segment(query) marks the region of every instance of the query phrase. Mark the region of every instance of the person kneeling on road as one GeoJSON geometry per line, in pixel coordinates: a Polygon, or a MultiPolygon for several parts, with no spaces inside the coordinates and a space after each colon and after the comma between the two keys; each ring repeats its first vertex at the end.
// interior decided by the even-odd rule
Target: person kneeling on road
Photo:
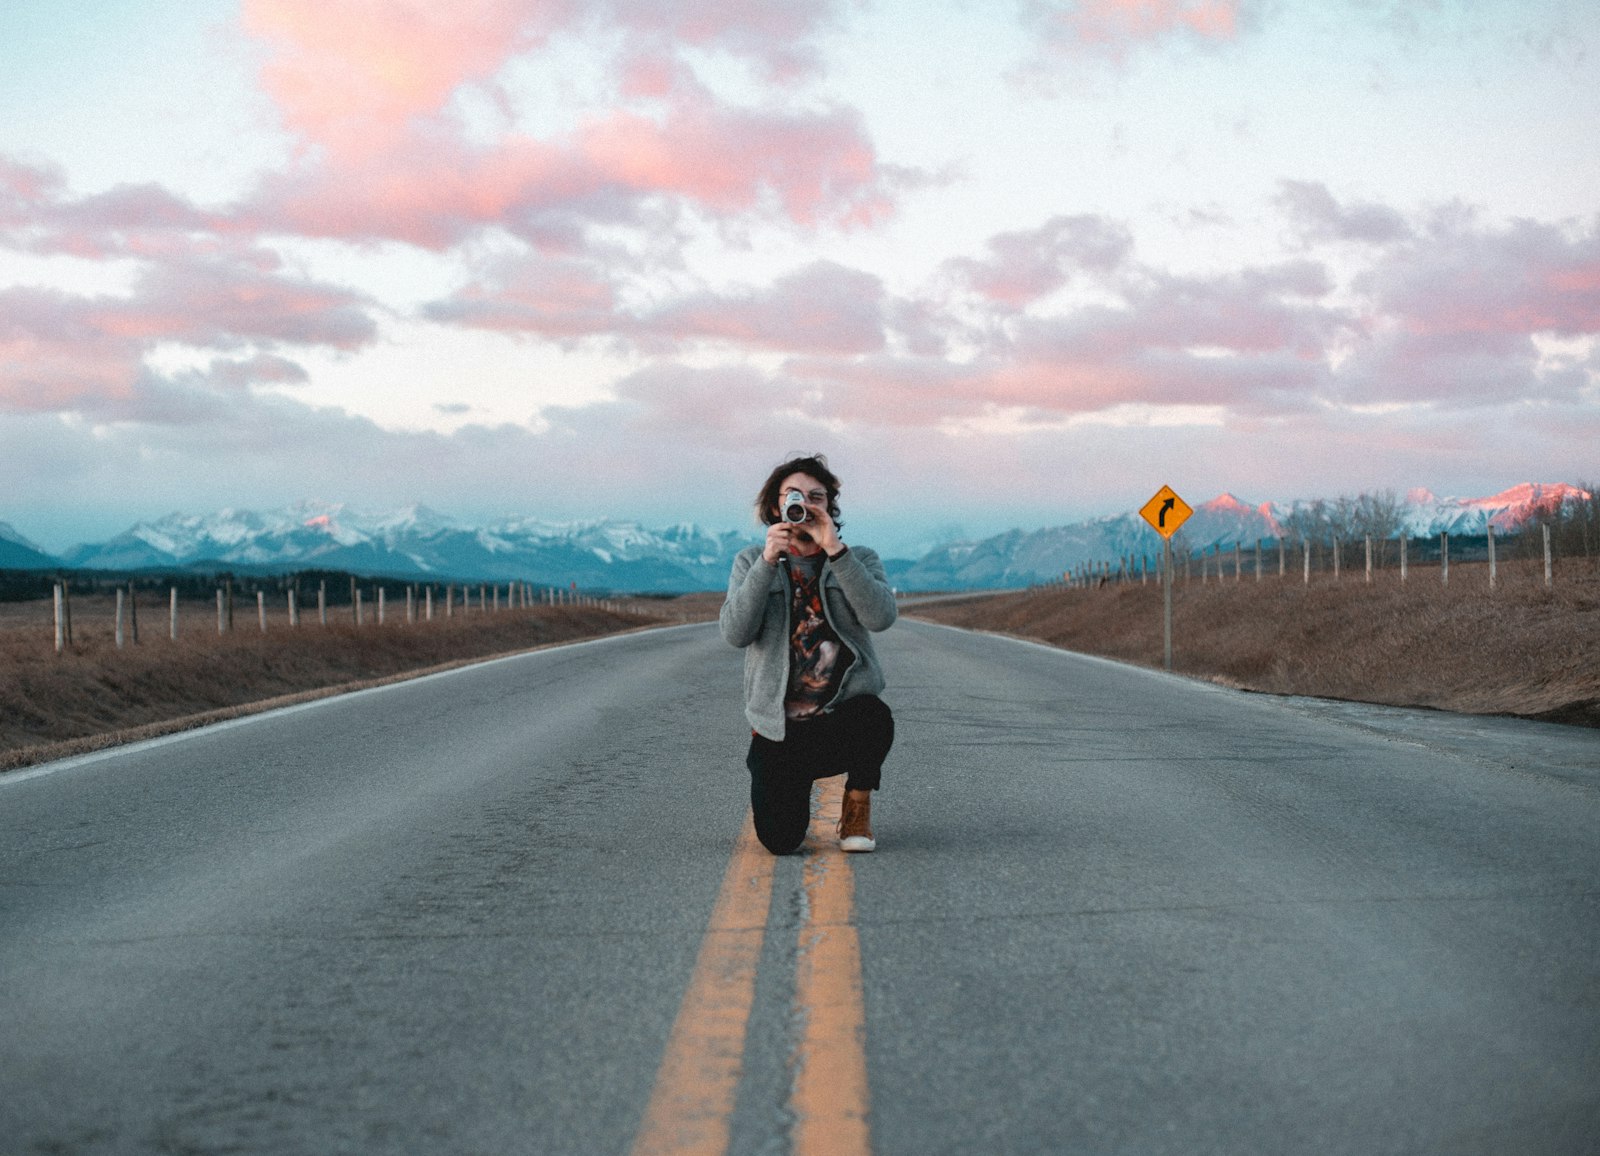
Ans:
{"type": "Polygon", "coordinates": [[[839,482],[821,454],[789,460],[773,470],[755,501],[757,516],[768,528],[764,545],[745,548],[735,559],[719,624],[727,642],[744,650],[745,714],[753,729],[746,761],[751,777],[751,804],[757,838],[775,855],[799,850],[809,824],[813,781],[840,774],[847,775],[839,832],[842,850],[869,853],[876,845],[870,822],[871,792],[880,786],[881,768],[895,737],[892,712],[879,696],[886,682],[868,632],[886,630],[897,618],[897,607],[882,564],[875,551],[840,541],[839,482]]]}

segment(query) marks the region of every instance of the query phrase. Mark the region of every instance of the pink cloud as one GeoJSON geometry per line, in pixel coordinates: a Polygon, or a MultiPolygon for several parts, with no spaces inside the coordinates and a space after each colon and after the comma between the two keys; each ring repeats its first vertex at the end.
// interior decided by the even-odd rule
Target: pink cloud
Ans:
{"type": "Polygon", "coordinates": [[[365,299],[347,290],[282,277],[256,268],[205,262],[159,264],[141,280],[132,309],[110,303],[97,312],[98,323],[108,330],[141,339],[176,341],[197,346],[223,348],[256,341],[352,350],[372,340],[376,326],[365,311],[365,299]]]}
{"type": "Polygon", "coordinates": [[[1373,245],[1383,245],[1408,239],[1414,234],[1402,214],[1389,206],[1373,203],[1340,204],[1325,186],[1317,182],[1286,180],[1281,182],[1277,203],[1286,210],[1309,241],[1335,240],[1360,242],[1373,245]]]}
{"type": "Polygon", "coordinates": [[[989,397],[995,363],[959,364],[940,359],[927,361],[888,356],[854,359],[797,358],[786,364],[785,375],[816,390],[822,404],[816,410],[820,417],[851,422],[869,428],[910,428],[934,425],[953,417],[969,416],[980,411],[989,397]]]}
{"type": "Polygon", "coordinates": [[[623,58],[618,67],[620,93],[626,99],[656,99],[669,97],[675,90],[693,86],[695,82],[692,74],[674,52],[665,49],[657,50],[636,49],[623,58]]]}
{"type": "Polygon", "coordinates": [[[1031,423],[1050,425],[1068,417],[1099,412],[1130,404],[1156,406],[1215,406],[1232,411],[1236,420],[1259,416],[1282,417],[1314,411],[1313,399],[1330,391],[1329,374],[1326,366],[1280,350],[1221,358],[1194,357],[1178,351],[1135,349],[1113,356],[1100,351],[1021,352],[960,363],[882,355],[863,358],[797,358],[786,363],[781,376],[795,382],[796,395],[806,398],[805,409],[823,421],[842,422],[862,433],[964,424],[1002,410],[1031,423]]]}
{"type": "Polygon", "coordinates": [[[393,238],[428,248],[444,248],[483,228],[497,225],[536,240],[550,222],[628,223],[639,220],[649,204],[662,198],[684,200],[718,216],[766,211],[769,206],[799,226],[872,224],[892,212],[890,184],[854,111],[751,112],[725,108],[697,92],[674,100],[665,115],[649,116],[621,109],[598,116],[565,140],[549,142],[513,136],[490,148],[470,146],[446,129],[418,130],[392,149],[348,165],[312,165],[266,183],[242,216],[256,228],[353,239],[393,238]]]}
{"type": "Polygon", "coordinates": [[[1378,203],[1342,204],[1320,183],[1284,181],[1277,199],[1309,242],[1359,241],[1382,249],[1354,280],[1354,287],[1371,299],[1367,328],[1374,334],[1393,324],[1416,336],[1459,337],[1472,343],[1473,335],[1523,337],[1542,331],[1568,337],[1600,333],[1600,219],[1583,226],[1516,220],[1499,227],[1482,225],[1472,210],[1460,204],[1446,205],[1414,225],[1397,209],[1378,203]]]}
{"type": "MultiPolygon", "coordinates": [[[[688,444],[716,443],[762,437],[773,423],[793,419],[780,416],[795,404],[795,397],[782,381],[742,365],[700,369],[666,362],[632,374],[617,383],[616,390],[628,427],[641,433],[671,428],[688,444]]],[[[580,411],[567,411],[558,421],[589,421],[580,411]]]]}
{"type": "Polygon", "coordinates": [[[966,328],[953,320],[944,306],[932,299],[893,299],[888,303],[885,314],[888,326],[899,338],[913,357],[935,359],[944,357],[949,350],[951,340],[965,332],[966,328]]]}
{"type": "MultiPolygon", "coordinates": [[[[620,30],[635,40],[634,55],[652,54],[670,59],[681,45],[715,49],[759,62],[769,79],[794,80],[814,72],[817,64],[807,40],[832,19],[831,0],[793,0],[756,4],[717,0],[609,0],[596,4],[565,0],[459,0],[445,5],[409,0],[245,0],[241,17],[244,31],[267,44],[271,54],[261,69],[262,88],[275,100],[290,131],[342,158],[360,158],[381,152],[407,136],[417,122],[438,118],[460,87],[490,83],[508,59],[540,44],[556,31],[583,32],[590,24],[620,30]]],[[[653,88],[647,81],[636,93],[653,88]]]]}
{"type": "Polygon", "coordinates": [[[212,381],[236,389],[243,389],[256,384],[302,385],[310,381],[309,376],[302,366],[288,359],[268,354],[259,354],[240,360],[214,359],[206,376],[212,381]]]}
{"type": "Polygon", "coordinates": [[[1581,231],[1522,219],[1500,230],[1485,230],[1447,218],[1413,244],[1389,255],[1363,278],[1360,285],[1374,295],[1379,309],[1398,318],[1412,332],[1435,335],[1472,333],[1517,335],[1548,332],[1570,337],[1600,333],[1600,221],[1581,231]]]}
{"type": "Polygon", "coordinates": [[[536,334],[560,339],[614,332],[624,320],[618,315],[615,286],[593,263],[578,260],[537,258],[502,267],[494,278],[471,283],[449,299],[428,305],[423,312],[433,320],[490,330],[536,334]]]}
{"type": "MultiPolygon", "coordinates": [[[[287,278],[251,265],[183,261],[156,264],[145,272],[129,297],[82,297],[53,290],[17,288],[0,291],[0,407],[14,411],[97,410],[109,405],[135,405],[143,388],[156,379],[145,368],[145,356],[158,344],[173,343],[197,349],[232,351],[290,346],[321,346],[349,350],[370,341],[376,332],[362,298],[345,290],[287,278]]],[[[297,380],[291,361],[257,352],[240,361],[217,361],[218,383],[235,385],[242,380],[282,382],[297,380]]]]}
{"type": "Polygon", "coordinates": [[[1296,262],[1212,277],[1180,277],[1146,269],[1120,288],[1125,304],[1086,306],[1058,316],[1020,319],[1013,327],[1010,354],[1021,361],[1115,364],[1155,352],[1191,358],[1211,368],[1239,356],[1283,355],[1308,360],[1319,358],[1333,335],[1347,322],[1344,315],[1318,302],[1332,287],[1325,270],[1313,262],[1296,262]]]}
{"type": "Polygon", "coordinates": [[[763,3],[749,3],[742,0],[611,0],[609,13],[616,23],[656,46],[659,51],[671,52],[669,45],[686,44],[701,48],[713,48],[759,63],[767,80],[787,84],[814,74],[820,66],[809,39],[833,21],[835,5],[829,0],[773,0],[763,3]]]}
{"type": "Polygon", "coordinates": [[[298,364],[280,356],[257,353],[238,358],[213,358],[207,368],[182,371],[169,377],[152,372],[143,362],[144,343],[117,330],[115,320],[81,306],[76,309],[58,295],[42,294],[32,301],[18,299],[24,291],[0,292],[0,311],[14,319],[0,331],[0,413],[79,413],[103,420],[188,424],[207,416],[225,416],[226,408],[256,384],[303,384],[308,376],[298,364]]]}
{"type": "MultiPolygon", "coordinates": [[[[1366,270],[1356,276],[1357,305],[1339,301],[1327,266],[1303,259],[1203,277],[1176,275],[1123,260],[1121,246],[1106,246],[1100,286],[1121,300],[1047,314],[1011,317],[988,334],[958,398],[913,386],[877,362],[841,369],[810,362],[806,372],[867,392],[862,373],[880,378],[869,387],[891,400],[890,411],[917,421],[960,415],[968,403],[1030,408],[1046,413],[1086,413],[1127,403],[1216,405],[1240,415],[1300,412],[1310,408],[1393,401],[1478,407],[1520,400],[1574,403],[1593,385],[1595,358],[1542,359],[1532,335],[1585,336],[1600,333],[1600,223],[1584,228],[1523,222],[1486,228],[1461,211],[1447,211],[1420,228],[1386,205],[1340,206],[1318,186],[1292,188],[1284,203],[1318,228],[1319,241],[1359,240],[1379,246],[1366,270]]],[[[1066,274],[1054,221],[1045,227],[996,236],[982,260],[960,259],[946,265],[997,304],[1017,308],[1062,283],[1066,274]]],[[[1115,230],[1096,229],[1091,236],[1116,237],[1115,230]]]]}
{"type": "MultiPolygon", "coordinates": [[[[989,333],[978,357],[963,363],[947,362],[936,342],[917,355],[849,359],[815,357],[790,361],[785,372],[821,387],[832,412],[866,424],[922,425],[969,417],[991,406],[1023,411],[1041,419],[1093,412],[1127,404],[1224,406],[1237,412],[1298,412],[1333,388],[1324,351],[1349,324],[1348,314],[1325,303],[1333,287],[1326,268],[1306,260],[1212,277],[1180,277],[1121,262],[1122,245],[1095,246],[1103,267],[1116,270],[1103,284],[1123,298],[1120,304],[1082,306],[1052,315],[1012,317],[989,333]]],[[[1099,229],[1092,236],[1115,236],[1099,229]]]]}
{"type": "Polygon", "coordinates": [[[1141,351],[1121,359],[1074,358],[1060,355],[1048,359],[1022,360],[996,371],[988,396],[997,404],[1028,407],[1054,415],[1092,413],[1124,405],[1224,407],[1237,416],[1248,413],[1280,413],[1305,410],[1306,400],[1324,386],[1328,376],[1322,365],[1279,352],[1207,358],[1166,351],[1141,351]]]}
{"type": "Polygon", "coordinates": [[[871,224],[890,213],[895,175],[883,172],[858,115],[850,109],[737,109],[715,100],[676,55],[682,44],[710,47],[760,60],[772,72],[796,70],[806,38],[832,18],[828,0],[751,5],[718,0],[611,1],[598,7],[561,0],[477,0],[443,7],[407,0],[246,0],[244,26],[272,49],[261,79],[293,132],[310,147],[294,170],[267,181],[241,214],[246,226],[356,239],[384,237],[440,249],[485,226],[501,225],[531,238],[557,219],[614,223],[633,219],[650,200],[682,200],[718,216],[774,209],[800,226],[871,224]],[[551,140],[510,133],[488,144],[470,141],[448,106],[465,85],[491,86],[504,63],[559,30],[581,35],[593,25],[621,31],[633,44],[618,61],[619,96],[655,104],[648,112],[624,105],[599,110],[574,132],[551,140]]]}
{"type": "Polygon", "coordinates": [[[884,346],[884,291],[879,278],[829,262],[819,262],[776,279],[770,287],[719,294],[701,291],[646,311],[626,311],[619,306],[616,287],[593,261],[536,257],[503,268],[494,279],[473,283],[449,299],[428,306],[425,313],[432,319],[494,330],[533,333],[558,339],[609,334],[657,350],[675,348],[682,343],[707,340],[769,350],[850,355],[876,351],[884,346]]]}
{"type": "Polygon", "coordinates": [[[1012,308],[1019,308],[1064,286],[1076,272],[1107,273],[1121,265],[1132,252],[1132,239],[1126,227],[1097,216],[1057,216],[1036,229],[998,234],[987,243],[988,253],[983,259],[957,258],[947,262],[947,268],[985,298],[1012,308]]]}
{"type": "Polygon", "coordinates": [[[645,329],[677,339],[720,339],[746,346],[796,352],[851,355],[875,352],[884,346],[884,288],[877,277],[829,262],[819,262],[775,280],[770,289],[725,297],[702,294],[679,301],[643,319],[645,329]]]}
{"type": "Polygon", "coordinates": [[[289,130],[343,158],[367,156],[404,136],[414,119],[437,116],[460,85],[490,79],[509,58],[571,15],[574,8],[557,0],[457,0],[445,5],[416,0],[246,0],[241,14],[245,31],[269,44],[273,54],[262,68],[262,86],[275,101],[289,130]]]}
{"type": "Polygon", "coordinates": [[[1472,407],[1515,402],[1577,401],[1591,379],[1592,369],[1581,366],[1541,369],[1537,348],[1525,334],[1477,332],[1423,333],[1392,327],[1365,340],[1339,369],[1337,400],[1355,402],[1422,402],[1455,407],[1472,407]]]}
{"type": "Polygon", "coordinates": [[[1055,51],[1082,52],[1121,59],[1139,47],[1178,37],[1217,42],[1235,39],[1241,20],[1241,0],[1068,0],[1032,0],[1027,9],[1030,21],[1038,28],[1046,47],[1055,51]]]}
{"type": "Polygon", "coordinates": [[[65,188],[65,175],[59,167],[29,164],[8,156],[0,155],[0,226],[11,226],[28,223],[36,206],[60,197],[65,188]]]}
{"type": "Polygon", "coordinates": [[[852,110],[782,114],[729,110],[703,97],[678,103],[664,121],[620,111],[587,127],[576,146],[600,184],[633,194],[669,193],[684,196],[714,211],[737,212],[756,208],[763,194],[773,194],[790,220],[809,227],[831,220],[846,225],[870,224],[887,216],[892,206],[883,187],[874,150],[866,136],[858,114],[852,110]]]}
{"type": "Polygon", "coordinates": [[[95,330],[70,296],[56,291],[17,288],[0,291],[0,410],[15,412],[44,412],[71,410],[96,399],[128,397],[138,379],[140,364],[137,350],[129,341],[95,330]]]}
{"type": "Polygon", "coordinates": [[[1209,277],[1152,276],[1149,286],[1129,294],[1137,321],[1133,331],[1142,346],[1180,348],[1202,346],[1254,353],[1284,351],[1307,357],[1319,356],[1343,319],[1341,315],[1318,303],[1335,287],[1326,269],[1315,261],[1296,261],[1209,277]]]}
{"type": "Polygon", "coordinates": [[[148,257],[241,248],[207,235],[227,225],[223,216],[201,210],[158,185],[120,185],[101,193],[74,199],[69,195],[63,173],[52,167],[31,166],[0,155],[0,244],[35,253],[63,254],[92,259],[120,256],[148,257]]]}
{"type": "Polygon", "coordinates": [[[1284,181],[1276,199],[1308,245],[1354,242],[1369,246],[1368,263],[1349,283],[1360,303],[1329,317],[1332,327],[1306,333],[1312,345],[1339,334],[1341,362],[1316,395],[1328,403],[1395,402],[1477,407],[1513,400],[1573,400],[1593,381],[1593,365],[1544,361],[1532,337],[1543,332],[1569,338],[1600,334],[1600,220],[1584,226],[1519,220],[1496,226],[1483,224],[1471,209],[1458,203],[1411,216],[1385,204],[1340,202],[1319,182],[1284,181]]]}

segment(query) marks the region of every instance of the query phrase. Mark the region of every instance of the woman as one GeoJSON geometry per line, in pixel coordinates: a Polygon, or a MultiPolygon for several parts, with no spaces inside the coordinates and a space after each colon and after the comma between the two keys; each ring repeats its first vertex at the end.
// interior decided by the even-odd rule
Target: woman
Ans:
{"type": "Polygon", "coordinates": [[[778,855],[799,849],[809,823],[811,786],[816,779],[842,774],[847,775],[839,833],[842,850],[868,853],[876,848],[870,822],[871,792],[879,787],[882,764],[894,740],[891,709],[878,697],[886,682],[868,632],[886,630],[897,618],[895,598],[878,555],[863,546],[847,547],[840,539],[839,482],[821,454],[789,460],[772,471],[756,499],[757,516],[768,527],[764,545],[746,548],[735,559],[719,623],[725,640],[745,650],[744,679],[746,715],[753,729],[747,760],[755,829],[764,847],[778,855]],[[783,512],[797,494],[791,521],[783,512]]]}

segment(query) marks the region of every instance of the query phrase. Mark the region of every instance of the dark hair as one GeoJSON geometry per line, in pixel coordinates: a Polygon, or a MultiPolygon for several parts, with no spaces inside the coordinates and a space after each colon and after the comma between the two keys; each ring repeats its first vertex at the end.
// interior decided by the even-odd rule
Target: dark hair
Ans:
{"type": "Polygon", "coordinates": [[[773,525],[779,518],[778,507],[780,482],[793,473],[806,473],[822,483],[827,493],[827,512],[837,528],[843,526],[837,499],[842,484],[829,468],[824,454],[817,454],[793,457],[776,467],[771,473],[762,487],[755,502],[757,519],[765,525],[773,525]]]}

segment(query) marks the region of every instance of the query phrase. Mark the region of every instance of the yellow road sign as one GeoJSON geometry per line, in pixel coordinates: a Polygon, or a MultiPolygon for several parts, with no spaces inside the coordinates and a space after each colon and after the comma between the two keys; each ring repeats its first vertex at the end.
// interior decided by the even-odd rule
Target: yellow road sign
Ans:
{"type": "Polygon", "coordinates": [[[1140,511],[1141,517],[1165,538],[1169,539],[1194,511],[1170,487],[1164,485],[1140,511]]]}

